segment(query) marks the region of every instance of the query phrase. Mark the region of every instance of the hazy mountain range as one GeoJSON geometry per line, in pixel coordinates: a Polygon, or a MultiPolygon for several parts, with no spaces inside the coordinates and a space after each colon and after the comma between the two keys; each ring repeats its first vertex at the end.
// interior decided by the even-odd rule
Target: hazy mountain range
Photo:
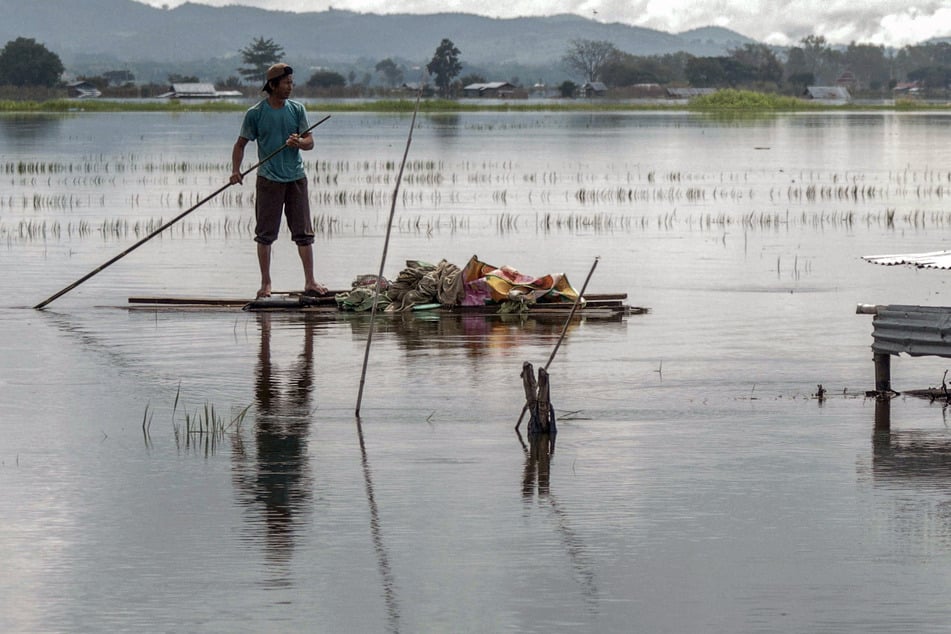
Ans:
{"type": "Polygon", "coordinates": [[[374,64],[388,57],[409,68],[426,65],[443,38],[449,38],[460,50],[465,72],[480,72],[495,79],[555,80],[569,78],[560,61],[573,39],[610,41],[621,51],[637,55],[655,55],[683,51],[698,55],[718,55],[754,40],[727,29],[711,27],[675,34],[619,24],[605,24],[573,15],[502,19],[455,13],[428,15],[375,15],[336,10],[308,13],[289,13],[237,6],[220,8],[188,3],[173,9],[158,9],[130,0],[0,0],[0,45],[17,37],[33,38],[60,56],[69,74],[97,74],[108,70],[131,69],[139,81],[162,81],[170,73],[194,75],[211,82],[235,74],[241,63],[239,51],[257,37],[271,38],[285,48],[285,61],[303,68],[323,67],[340,72],[372,73],[374,64]]]}

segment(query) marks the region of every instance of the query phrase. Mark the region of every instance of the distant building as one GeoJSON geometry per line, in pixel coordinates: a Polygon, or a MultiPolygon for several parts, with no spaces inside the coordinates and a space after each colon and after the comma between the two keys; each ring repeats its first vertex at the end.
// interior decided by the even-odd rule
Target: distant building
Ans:
{"type": "Polygon", "coordinates": [[[602,97],[606,95],[608,88],[603,82],[596,81],[594,82],[587,82],[582,85],[579,92],[581,97],[585,98],[594,97],[602,97]]]}
{"type": "Polygon", "coordinates": [[[647,99],[654,100],[662,99],[666,97],[666,92],[664,87],[657,83],[651,82],[643,82],[624,86],[615,86],[612,90],[611,95],[621,99],[634,99],[643,100],[647,99]]]}
{"type": "Polygon", "coordinates": [[[514,95],[516,88],[514,85],[508,82],[490,82],[486,83],[474,83],[463,87],[463,96],[477,98],[509,98],[514,95]]]}
{"type": "Polygon", "coordinates": [[[124,69],[122,70],[112,70],[102,73],[103,77],[109,80],[110,84],[117,85],[126,84],[135,81],[135,76],[130,70],[124,69]]]}
{"type": "Polygon", "coordinates": [[[87,81],[78,81],[67,84],[68,97],[82,99],[99,97],[102,93],[92,84],[87,81]]]}
{"type": "Polygon", "coordinates": [[[716,92],[715,88],[672,87],[671,87],[666,89],[667,96],[672,99],[689,99],[712,94],[716,92]]]}
{"type": "Polygon", "coordinates": [[[848,69],[843,71],[835,81],[835,85],[853,89],[857,86],[857,80],[854,74],[851,70],[848,69]]]}
{"type": "Polygon", "coordinates": [[[170,91],[159,96],[163,98],[180,99],[207,99],[228,98],[243,97],[243,93],[235,90],[217,91],[212,83],[173,83],[170,91]]]}
{"type": "Polygon", "coordinates": [[[559,95],[559,91],[555,87],[550,87],[541,82],[533,84],[530,90],[530,94],[532,97],[545,98],[555,97],[559,95]]]}
{"type": "Polygon", "coordinates": [[[805,99],[816,100],[831,102],[851,102],[851,95],[846,87],[842,86],[808,86],[803,96],[805,99]]]}
{"type": "Polygon", "coordinates": [[[428,83],[406,82],[401,85],[399,90],[400,92],[409,93],[415,96],[416,94],[421,92],[422,97],[432,97],[434,94],[434,90],[428,83]]]}
{"type": "Polygon", "coordinates": [[[921,91],[923,87],[922,83],[919,81],[914,81],[910,82],[902,82],[898,83],[894,86],[893,91],[896,94],[906,94],[913,95],[921,91]]]}

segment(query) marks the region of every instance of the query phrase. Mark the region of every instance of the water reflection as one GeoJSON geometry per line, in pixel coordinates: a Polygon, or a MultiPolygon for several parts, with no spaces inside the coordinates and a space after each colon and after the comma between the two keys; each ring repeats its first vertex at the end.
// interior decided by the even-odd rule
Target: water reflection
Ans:
{"type": "Polygon", "coordinates": [[[951,431],[946,426],[938,429],[891,429],[891,405],[889,399],[878,399],[875,410],[875,430],[872,437],[872,474],[875,484],[902,491],[890,516],[896,527],[896,534],[903,544],[917,543],[944,553],[951,548],[951,503],[944,498],[951,481],[951,431]]]}
{"type": "Polygon", "coordinates": [[[436,139],[453,138],[458,137],[462,129],[460,115],[456,113],[435,113],[426,115],[426,121],[428,121],[436,139]]]}
{"type": "MultiPolygon", "coordinates": [[[[872,472],[876,478],[887,479],[909,479],[931,481],[940,486],[951,484],[951,430],[947,426],[947,418],[942,429],[907,429],[895,430],[891,428],[891,399],[879,398],[875,400],[875,430],[872,434],[872,472]]],[[[947,415],[946,409],[942,414],[947,415]]]]}
{"type": "MultiPolygon", "coordinates": [[[[531,316],[514,314],[496,315],[471,314],[449,315],[420,312],[407,312],[378,319],[375,328],[376,332],[394,335],[399,344],[407,351],[442,349],[454,351],[462,349],[469,356],[474,358],[492,354],[499,351],[513,350],[528,343],[537,344],[554,343],[559,339],[567,315],[543,315],[531,316]]],[[[349,316],[351,329],[356,338],[365,340],[371,322],[361,314],[349,316]]],[[[578,328],[582,321],[576,318],[569,325],[568,332],[578,328]]],[[[622,322],[620,318],[609,320],[613,323],[622,322]]]]}
{"type": "Polygon", "coordinates": [[[551,463],[554,452],[554,437],[547,434],[534,434],[529,436],[529,442],[527,446],[523,443],[525,454],[525,463],[521,483],[522,499],[527,503],[534,499],[537,491],[537,498],[540,505],[550,510],[555,529],[567,555],[572,568],[572,575],[580,586],[581,594],[588,609],[592,612],[596,612],[599,604],[599,592],[593,563],[589,555],[587,547],[577,532],[572,527],[568,512],[560,504],[551,491],[551,463]]]}
{"type": "Polygon", "coordinates": [[[951,430],[944,428],[939,430],[927,429],[913,429],[891,430],[890,400],[886,399],[877,399],[875,409],[875,429],[873,435],[873,474],[878,479],[909,479],[931,481],[938,485],[945,486],[951,483],[951,430]]]}
{"type": "Polygon", "coordinates": [[[951,436],[947,430],[937,432],[930,430],[884,430],[875,432],[873,439],[873,473],[876,478],[901,478],[930,480],[943,486],[951,484],[951,436]]]}
{"type": "MultiPolygon", "coordinates": [[[[551,437],[547,434],[530,435],[528,445],[523,444],[526,460],[522,483],[522,493],[524,498],[532,498],[537,483],[538,497],[543,498],[549,494],[551,456],[554,452],[554,444],[551,437]]],[[[520,433],[519,440],[523,440],[520,433]]]]}
{"type": "Polygon", "coordinates": [[[371,535],[381,577],[388,619],[388,632],[399,632],[399,604],[397,599],[395,579],[389,561],[389,556],[383,538],[378,508],[375,497],[372,476],[361,423],[357,416],[356,425],[361,453],[366,495],[370,513],[371,528],[371,535]]]}
{"type": "MultiPolygon", "coordinates": [[[[303,323],[303,348],[297,359],[285,369],[273,360],[271,350],[271,314],[259,312],[257,319],[260,332],[260,344],[255,372],[256,421],[253,433],[253,456],[239,441],[235,447],[235,479],[240,501],[255,511],[252,527],[263,530],[265,555],[269,564],[274,567],[275,577],[271,582],[278,586],[291,584],[288,578],[295,539],[312,497],[313,482],[308,467],[307,448],[313,397],[315,320],[305,319],[303,323]]],[[[253,534],[252,538],[256,543],[259,537],[253,534]]]]}
{"type": "Polygon", "coordinates": [[[41,139],[49,139],[58,136],[63,119],[61,115],[37,114],[0,115],[0,136],[14,149],[25,147],[41,139]]]}

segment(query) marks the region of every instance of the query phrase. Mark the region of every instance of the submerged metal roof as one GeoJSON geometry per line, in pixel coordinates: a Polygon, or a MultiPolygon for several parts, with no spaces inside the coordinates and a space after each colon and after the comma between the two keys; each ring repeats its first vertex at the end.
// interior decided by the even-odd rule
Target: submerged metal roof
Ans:
{"type": "Polygon", "coordinates": [[[819,100],[830,101],[851,101],[851,96],[847,88],[843,86],[807,86],[805,97],[819,100]]]}
{"type": "Polygon", "coordinates": [[[951,357],[951,307],[936,307],[905,305],[876,306],[873,322],[873,351],[895,355],[903,353],[913,356],[933,355],[946,358],[951,357]]]}
{"type": "Polygon", "coordinates": [[[871,263],[890,266],[897,265],[907,265],[914,266],[918,268],[951,269],[951,251],[935,251],[935,252],[904,254],[863,256],[863,259],[871,263]]]}

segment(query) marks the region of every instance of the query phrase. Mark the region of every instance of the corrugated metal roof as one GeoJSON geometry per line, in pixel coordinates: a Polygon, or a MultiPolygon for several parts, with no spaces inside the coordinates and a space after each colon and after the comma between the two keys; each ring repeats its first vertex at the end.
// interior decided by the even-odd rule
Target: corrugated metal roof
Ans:
{"type": "Polygon", "coordinates": [[[873,352],[896,355],[903,353],[913,356],[932,355],[951,359],[951,307],[935,307],[904,305],[878,306],[873,322],[873,352]]]}
{"type": "Polygon", "coordinates": [[[715,93],[717,89],[711,88],[678,88],[668,88],[667,93],[674,98],[688,98],[707,95],[715,93]]]}
{"type": "Polygon", "coordinates": [[[499,81],[498,82],[478,83],[474,83],[464,86],[462,90],[472,92],[477,91],[482,92],[486,91],[499,90],[505,88],[515,89],[515,86],[509,82],[499,81]]]}
{"type": "Polygon", "coordinates": [[[806,90],[806,96],[811,98],[820,100],[843,101],[851,101],[851,96],[847,88],[843,86],[808,86],[806,90]]]}
{"type": "Polygon", "coordinates": [[[900,265],[905,265],[914,266],[918,268],[951,269],[951,251],[937,251],[933,252],[905,254],[863,256],[863,259],[871,263],[889,266],[900,265]]]}
{"type": "Polygon", "coordinates": [[[173,83],[172,88],[173,92],[179,95],[207,95],[214,96],[216,91],[214,85],[211,83],[173,83]]]}

